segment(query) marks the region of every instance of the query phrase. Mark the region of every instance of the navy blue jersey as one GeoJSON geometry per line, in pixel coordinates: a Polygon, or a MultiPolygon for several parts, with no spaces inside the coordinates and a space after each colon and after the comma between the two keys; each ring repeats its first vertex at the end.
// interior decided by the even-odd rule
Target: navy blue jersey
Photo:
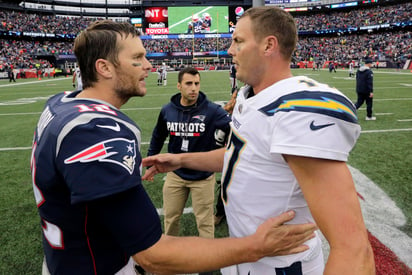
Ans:
{"type": "Polygon", "coordinates": [[[193,21],[189,22],[188,26],[188,30],[187,33],[200,33],[202,32],[204,27],[203,22],[200,18],[199,20],[198,20],[194,22],[193,21]]]}
{"type": "Polygon", "coordinates": [[[151,246],[159,240],[162,234],[159,218],[155,209],[141,183],[140,130],[134,122],[116,108],[102,101],[76,98],[77,92],[65,94],[59,94],[49,99],[37,125],[34,138],[31,163],[34,194],[40,215],[43,234],[43,246],[47,264],[51,274],[114,274],[126,264],[130,256],[151,246]]]}
{"type": "MultiPolygon", "coordinates": [[[[149,155],[159,154],[167,137],[169,137],[168,152],[171,153],[197,152],[203,152],[212,150],[224,146],[224,140],[220,140],[220,137],[225,136],[227,137],[230,131],[230,118],[225,110],[219,105],[209,101],[204,93],[200,92],[196,105],[185,107],[180,104],[181,94],[179,93],[174,95],[169,103],[162,107],[157,123],[153,131],[148,154],[149,155]]],[[[213,173],[183,168],[173,171],[182,178],[186,180],[201,180],[208,177],[213,173]]]]}

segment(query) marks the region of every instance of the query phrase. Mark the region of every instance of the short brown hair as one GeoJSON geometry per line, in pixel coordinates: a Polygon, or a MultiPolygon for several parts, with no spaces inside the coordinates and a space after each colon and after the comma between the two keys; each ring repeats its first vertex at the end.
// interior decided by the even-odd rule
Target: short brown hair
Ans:
{"type": "Polygon", "coordinates": [[[255,35],[256,40],[259,41],[264,38],[271,35],[277,37],[281,52],[285,58],[290,59],[296,47],[297,41],[297,29],[294,18],[287,12],[280,8],[274,7],[254,7],[245,11],[241,18],[246,17],[250,17],[252,24],[252,30],[255,35]]]}
{"type": "Polygon", "coordinates": [[[81,32],[76,38],[74,44],[74,50],[81,73],[83,85],[83,89],[93,86],[93,83],[97,82],[97,72],[95,66],[95,61],[101,58],[109,60],[116,65],[118,61],[118,55],[119,49],[117,41],[119,36],[125,38],[132,34],[133,37],[140,36],[140,34],[130,23],[124,22],[119,23],[109,20],[102,20],[94,22],[86,29],[81,32]]]}
{"type": "Polygon", "coordinates": [[[178,78],[178,83],[181,83],[183,79],[183,75],[186,74],[190,74],[194,76],[198,74],[200,79],[200,74],[198,70],[196,68],[190,67],[186,67],[179,71],[178,78]]]}

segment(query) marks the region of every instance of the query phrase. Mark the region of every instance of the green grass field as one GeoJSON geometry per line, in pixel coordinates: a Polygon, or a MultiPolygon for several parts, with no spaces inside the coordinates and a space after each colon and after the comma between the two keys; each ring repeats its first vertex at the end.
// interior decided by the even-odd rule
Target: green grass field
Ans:
{"type": "MultiPolygon", "coordinates": [[[[40,274],[42,258],[41,233],[37,211],[32,190],[29,162],[32,137],[35,126],[46,99],[57,92],[71,89],[71,77],[39,80],[34,79],[20,80],[10,85],[7,80],[0,80],[0,233],[0,274],[40,274]]],[[[401,229],[412,237],[412,96],[412,73],[408,71],[399,72],[378,69],[374,73],[375,82],[374,116],[378,117],[376,121],[365,121],[365,108],[361,108],[358,113],[362,131],[360,138],[349,159],[349,164],[358,169],[372,180],[387,193],[407,217],[407,224],[401,229]]],[[[152,130],[162,105],[167,103],[176,90],[177,73],[168,73],[168,86],[156,86],[157,75],[152,73],[147,81],[148,93],[144,98],[133,98],[121,109],[134,120],[142,128],[142,154],[146,155],[152,130]]],[[[226,70],[219,72],[201,72],[201,88],[212,101],[227,101],[230,96],[229,74],[226,70]]],[[[305,75],[339,89],[355,101],[355,80],[348,78],[348,72],[340,70],[336,73],[325,71],[302,70],[293,70],[294,75],[305,75]]],[[[157,209],[162,207],[162,175],[157,175],[153,183],[144,183],[157,209]]],[[[197,234],[194,218],[192,214],[184,214],[181,227],[183,235],[193,235],[197,234]]],[[[216,230],[216,236],[221,237],[227,234],[226,224],[220,224],[216,230]]]]}

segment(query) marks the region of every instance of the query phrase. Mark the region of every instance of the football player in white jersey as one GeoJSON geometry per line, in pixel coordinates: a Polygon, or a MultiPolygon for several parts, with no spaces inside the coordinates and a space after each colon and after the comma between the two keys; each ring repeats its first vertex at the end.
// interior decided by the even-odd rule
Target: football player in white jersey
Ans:
{"type": "Polygon", "coordinates": [[[81,72],[79,67],[76,67],[74,70],[73,74],[72,83],[74,88],[76,88],[76,90],[81,90],[83,89],[83,85],[82,81],[81,72]]]}
{"type": "Polygon", "coordinates": [[[290,223],[316,222],[330,246],[330,255],[324,265],[320,237],[306,242],[310,249],[298,254],[265,258],[256,262],[237,265],[229,269],[221,270],[223,274],[257,275],[276,274],[290,275],[351,274],[375,274],[373,251],[369,242],[353,180],[346,164],[348,156],[360,133],[355,107],[349,99],[337,90],[306,77],[294,77],[290,69],[291,56],[297,43],[297,32],[294,20],[290,14],[281,9],[273,7],[256,7],[247,10],[237,23],[228,52],[233,58],[237,71],[237,78],[248,85],[239,91],[232,116],[231,133],[226,149],[200,153],[154,156],[143,160],[143,166],[154,165],[147,170],[143,179],[151,179],[154,174],[182,167],[222,172],[222,197],[224,202],[230,236],[241,237],[250,234],[267,218],[289,210],[296,210],[296,218],[290,223]]]}

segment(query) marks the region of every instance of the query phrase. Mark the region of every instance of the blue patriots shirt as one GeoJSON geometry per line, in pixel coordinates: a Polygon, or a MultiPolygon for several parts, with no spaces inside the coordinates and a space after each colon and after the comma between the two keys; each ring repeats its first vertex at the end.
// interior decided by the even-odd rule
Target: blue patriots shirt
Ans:
{"type": "Polygon", "coordinates": [[[78,92],[62,93],[54,96],[49,99],[37,125],[34,136],[31,163],[33,190],[41,221],[44,251],[47,265],[51,274],[113,274],[120,270],[128,261],[130,256],[151,246],[159,240],[162,234],[160,222],[157,212],[141,183],[140,129],[133,121],[116,108],[105,102],[91,99],[76,98],[78,92]]]}
{"type": "MultiPolygon", "coordinates": [[[[168,148],[168,152],[176,154],[188,152],[204,152],[216,149],[225,145],[225,142],[230,132],[230,118],[227,112],[219,105],[209,101],[206,95],[200,91],[196,104],[189,106],[183,106],[180,104],[181,96],[181,92],[172,96],[170,102],[162,107],[155,127],[153,131],[147,156],[154,155],[160,153],[166,139],[169,138],[168,148]],[[224,139],[220,141],[219,137],[224,139]]],[[[205,179],[214,173],[184,168],[180,168],[174,171],[181,178],[192,181],[205,179]]]]}

